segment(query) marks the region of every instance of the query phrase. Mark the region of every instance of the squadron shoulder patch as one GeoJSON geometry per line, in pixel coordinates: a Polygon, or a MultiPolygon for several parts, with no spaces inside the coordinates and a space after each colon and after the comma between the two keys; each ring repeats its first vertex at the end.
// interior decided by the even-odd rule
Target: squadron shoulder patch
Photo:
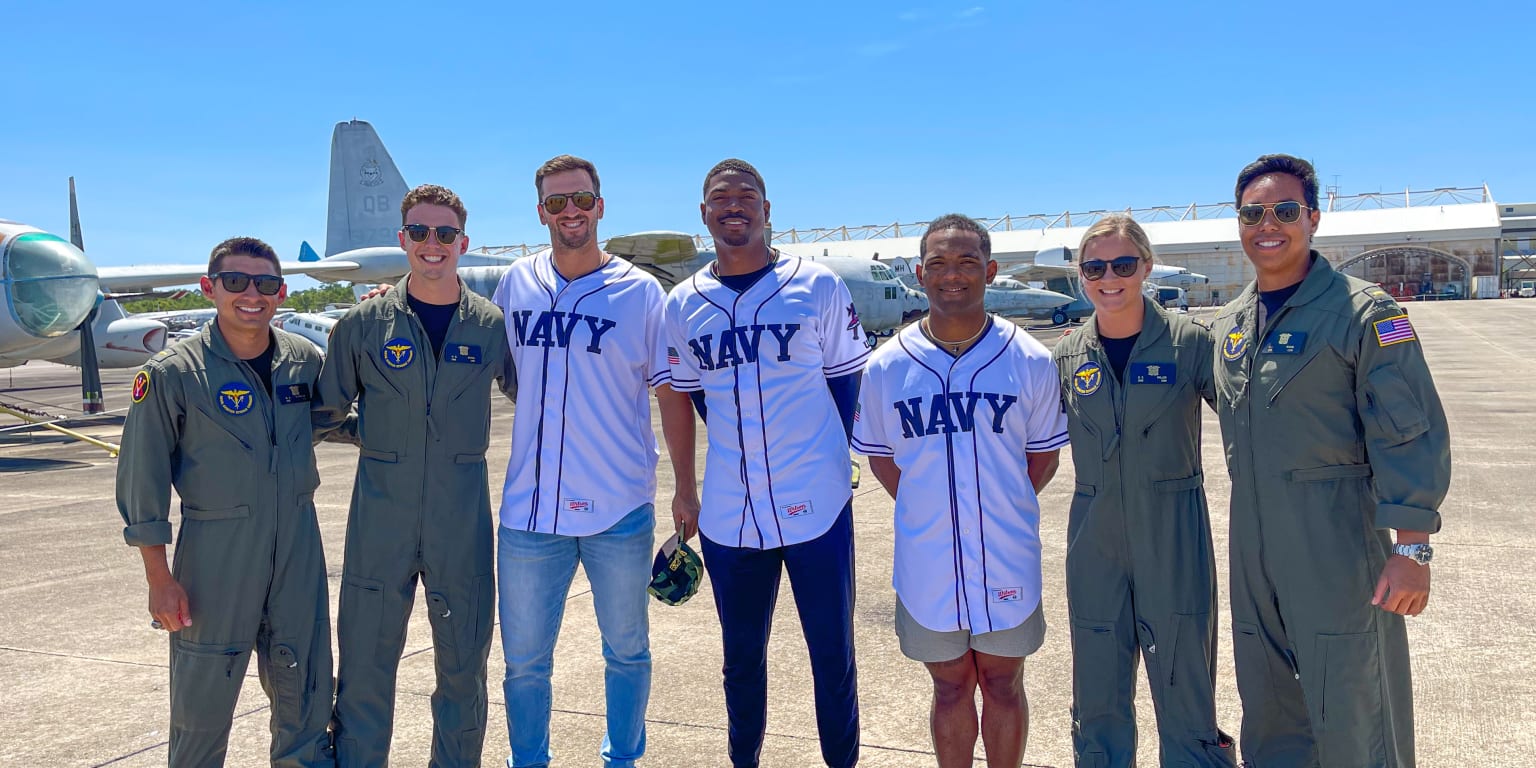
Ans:
{"type": "Polygon", "coordinates": [[[1076,393],[1083,396],[1091,395],[1098,391],[1102,383],[1102,369],[1099,363],[1090,361],[1081,365],[1073,373],[1073,388],[1076,393]]]}
{"type": "Polygon", "coordinates": [[[1383,347],[1416,340],[1416,335],[1408,316],[1404,314],[1373,323],[1379,346],[1383,347]]]}
{"type": "Polygon", "coordinates": [[[135,404],[141,403],[148,395],[150,388],[150,376],[147,370],[141,369],[136,374],[132,382],[131,400],[135,404]]]}

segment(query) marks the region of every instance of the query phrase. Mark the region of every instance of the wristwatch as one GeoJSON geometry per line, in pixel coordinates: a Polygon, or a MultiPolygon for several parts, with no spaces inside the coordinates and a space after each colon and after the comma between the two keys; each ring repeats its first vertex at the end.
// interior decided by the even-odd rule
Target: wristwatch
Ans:
{"type": "Polygon", "coordinates": [[[1420,565],[1427,565],[1433,558],[1433,549],[1430,544],[1422,543],[1409,545],[1397,544],[1392,547],[1392,554],[1404,556],[1413,560],[1420,565]]]}

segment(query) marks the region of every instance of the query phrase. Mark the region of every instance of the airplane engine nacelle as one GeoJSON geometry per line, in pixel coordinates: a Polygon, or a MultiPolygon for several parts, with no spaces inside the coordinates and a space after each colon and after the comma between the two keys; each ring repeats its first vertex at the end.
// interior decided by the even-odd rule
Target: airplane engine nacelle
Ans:
{"type": "MultiPolygon", "coordinates": [[[[102,368],[135,368],[140,366],[152,356],[166,348],[169,329],[158,321],[130,316],[110,321],[104,329],[98,324],[94,329],[98,365],[102,368]]],[[[59,362],[80,366],[78,348],[65,357],[57,358],[59,362]]]]}

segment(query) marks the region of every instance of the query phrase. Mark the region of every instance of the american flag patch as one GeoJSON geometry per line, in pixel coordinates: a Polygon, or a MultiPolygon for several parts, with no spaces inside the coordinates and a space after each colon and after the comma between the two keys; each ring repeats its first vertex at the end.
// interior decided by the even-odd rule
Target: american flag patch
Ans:
{"type": "Polygon", "coordinates": [[[853,415],[853,421],[857,422],[861,420],[861,404],[856,404],[855,409],[853,415]]]}
{"type": "Polygon", "coordinates": [[[1415,340],[1416,336],[1407,314],[1375,322],[1374,327],[1378,340],[1379,346],[1383,347],[1391,345],[1415,340]]]}
{"type": "Polygon", "coordinates": [[[677,348],[669,346],[667,349],[667,361],[669,365],[680,365],[680,357],[677,348]]]}

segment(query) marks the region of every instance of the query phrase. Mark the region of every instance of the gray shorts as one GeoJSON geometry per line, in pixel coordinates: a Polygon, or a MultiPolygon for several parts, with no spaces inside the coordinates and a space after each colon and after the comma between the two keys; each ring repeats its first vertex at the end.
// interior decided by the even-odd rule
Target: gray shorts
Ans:
{"type": "Polygon", "coordinates": [[[967,630],[937,631],[925,627],[912,617],[898,595],[896,609],[895,627],[901,650],[907,658],[926,663],[944,662],[960,658],[969,649],[995,656],[1021,658],[1032,654],[1042,646],[1046,629],[1046,624],[1042,608],[1038,607],[1020,626],[1005,630],[976,634],[967,630]]]}

